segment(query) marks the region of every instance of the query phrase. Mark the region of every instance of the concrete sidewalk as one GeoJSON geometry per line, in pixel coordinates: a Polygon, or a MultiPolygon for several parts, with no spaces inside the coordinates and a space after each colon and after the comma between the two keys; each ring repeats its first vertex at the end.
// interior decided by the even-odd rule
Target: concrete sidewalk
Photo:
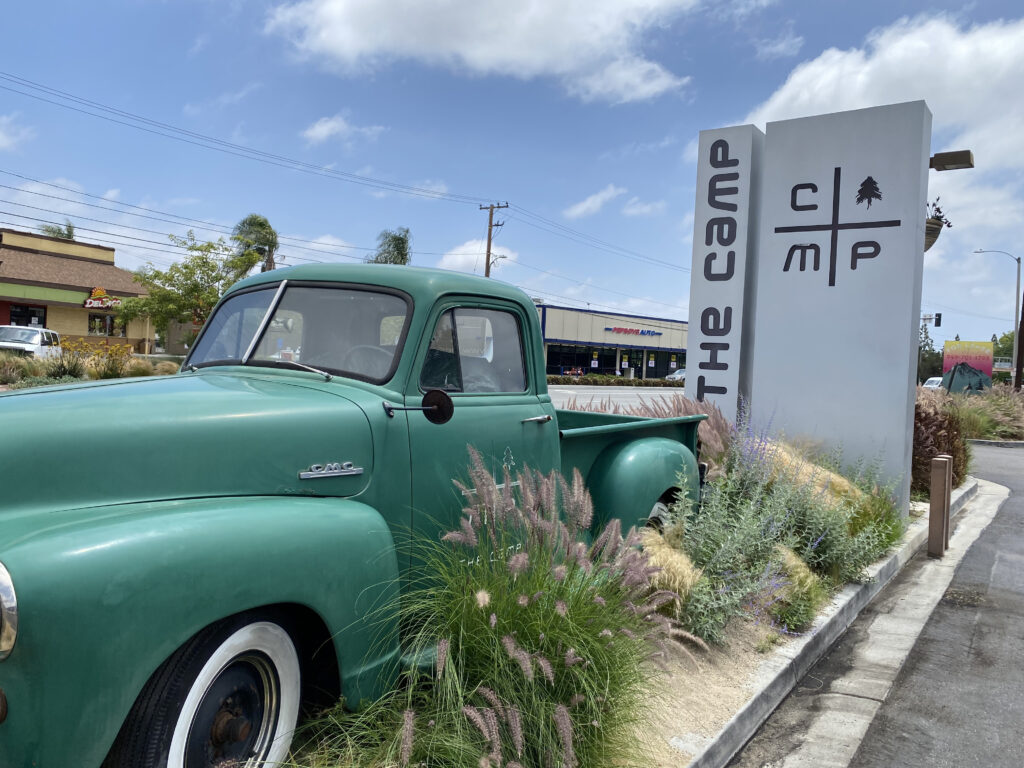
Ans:
{"type": "MultiPolygon", "coordinates": [[[[747,703],[723,728],[719,733],[690,763],[690,768],[722,768],[740,750],[813,665],[825,655],[863,609],[885,586],[921,549],[927,538],[927,517],[912,518],[902,547],[869,569],[873,581],[860,585],[849,585],[841,591],[807,634],[782,647],[763,663],[759,669],[755,692],[747,703]]],[[[981,484],[975,478],[970,478],[953,496],[953,515],[957,514],[976,494],[981,484]]],[[[693,743],[691,734],[684,734],[669,740],[683,749],[693,743]]]]}

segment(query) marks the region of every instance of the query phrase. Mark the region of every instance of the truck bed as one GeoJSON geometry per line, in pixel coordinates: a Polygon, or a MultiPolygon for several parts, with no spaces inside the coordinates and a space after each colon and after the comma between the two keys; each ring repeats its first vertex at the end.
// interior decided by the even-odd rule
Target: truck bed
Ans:
{"type": "Polygon", "coordinates": [[[680,443],[687,447],[693,455],[697,456],[697,430],[699,422],[707,418],[704,414],[669,418],[647,418],[634,416],[559,409],[556,413],[561,443],[562,472],[567,477],[571,476],[573,469],[579,469],[585,478],[598,455],[606,448],[614,443],[654,437],[666,438],[680,443]]]}

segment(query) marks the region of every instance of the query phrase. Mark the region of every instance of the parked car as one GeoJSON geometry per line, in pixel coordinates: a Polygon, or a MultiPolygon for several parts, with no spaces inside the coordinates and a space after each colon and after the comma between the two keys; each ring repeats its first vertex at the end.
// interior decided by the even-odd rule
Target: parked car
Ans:
{"type": "Polygon", "coordinates": [[[0,393],[0,531],[0,766],[56,768],[197,768],[284,762],[299,712],[342,696],[350,703],[381,696],[396,683],[403,647],[399,622],[387,608],[411,582],[423,582],[409,547],[395,544],[412,532],[437,542],[440,531],[459,528],[466,500],[451,480],[466,479],[470,444],[493,473],[579,471],[593,497],[594,532],[616,517],[624,527],[658,523],[668,501],[681,494],[698,500],[697,428],[704,415],[657,419],[554,409],[547,389],[539,315],[528,294],[498,281],[444,271],[373,265],[306,265],[261,273],[236,284],[217,305],[177,375],[87,383],[0,393]],[[116,454],[96,448],[116,429],[116,454]],[[39,481],[40,457],[52,469],[43,490],[39,481]]]}
{"type": "Polygon", "coordinates": [[[59,354],[60,342],[59,334],[54,331],[28,326],[0,326],[0,351],[11,351],[22,354],[42,358],[47,358],[59,354]]]}
{"type": "Polygon", "coordinates": [[[942,376],[937,376],[928,378],[922,385],[923,388],[933,389],[937,389],[941,388],[942,384],[942,376]]]}
{"type": "Polygon", "coordinates": [[[666,380],[676,381],[680,381],[685,382],[686,373],[686,369],[677,369],[665,376],[666,380]]]}

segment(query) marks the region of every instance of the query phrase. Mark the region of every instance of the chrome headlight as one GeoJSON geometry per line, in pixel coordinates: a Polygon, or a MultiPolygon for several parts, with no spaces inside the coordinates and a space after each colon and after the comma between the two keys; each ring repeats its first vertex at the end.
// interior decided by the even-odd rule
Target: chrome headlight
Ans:
{"type": "Polygon", "coordinates": [[[0,562],[0,661],[7,658],[15,644],[18,626],[18,619],[17,600],[12,581],[9,573],[4,565],[0,562]]]}

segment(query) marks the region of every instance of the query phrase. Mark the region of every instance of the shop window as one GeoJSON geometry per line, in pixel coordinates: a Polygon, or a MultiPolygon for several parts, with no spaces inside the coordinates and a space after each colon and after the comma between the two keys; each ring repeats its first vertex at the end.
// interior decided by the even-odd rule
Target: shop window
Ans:
{"type": "Polygon", "coordinates": [[[46,327],[46,308],[44,307],[11,304],[10,309],[10,325],[46,327]]]}
{"type": "Polygon", "coordinates": [[[88,317],[88,335],[95,336],[124,337],[125,333],[124,325],[117,322],[116,316],[104,314],[90,314],[88,317]]]}

